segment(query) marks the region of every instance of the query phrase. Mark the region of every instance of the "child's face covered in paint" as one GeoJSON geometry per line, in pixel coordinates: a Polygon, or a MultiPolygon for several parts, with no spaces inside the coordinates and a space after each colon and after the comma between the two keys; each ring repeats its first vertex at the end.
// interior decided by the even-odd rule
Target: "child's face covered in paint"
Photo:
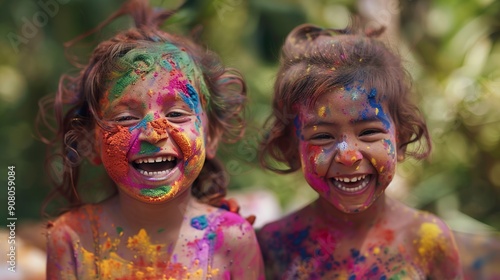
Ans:
{"type": "Polygon", "coordinates": [[[310,106],[300,105],[296,124],[302,168],[307,181],[320,195],[324,199],[343,212],[350,213],[362,211],[369,207],[384,191],[393,178],[396,169],[397,155],[396,131],[393,123],[385,108],[379,101],[376,89],[367,90],[360,85],[350,86],[324,94],[318,98],[316,103],[310,106]]]}
{"type": "Polygon", "coordinates": [[[205,135],[207,119],[201,105],[200,96],[179,66],[172,60],[168,60],[172,68],[158,67],[130,83],[123,79],[108,91],[101,101],[101,112],[104,119],[117,127],[116,131],[106,131],[98,129],[99,146],[103,164],[110,176],[117,185],[120,191],[144,202],[162,202],[170,200],[188,189],[199,174],[204,164],[206,153],[205,147],[206,141],[205,135]],[[117,87],[122,87],[122,92],[116,91],[117,87]]]}

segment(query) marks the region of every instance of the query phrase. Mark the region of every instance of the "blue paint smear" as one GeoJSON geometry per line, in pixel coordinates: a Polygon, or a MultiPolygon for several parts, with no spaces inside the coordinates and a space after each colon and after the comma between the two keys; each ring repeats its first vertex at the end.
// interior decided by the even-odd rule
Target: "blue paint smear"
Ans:
{"type": "Polygon", "coordinates": [[[377,116],[381,121],[384,125],[385,128],[388,129],[390,128],[390,121],[389,119],[385,113],[380,103],[378,103],[376,99],[377,91],[375,88],[372,88],[368,94],[368,101],[371,107],[375,109],[378,109],[378,113],[377,116]]]}
{"type": "Polygon", "coordinates": [[[199,113],[199,107],[200,109],[199,103],[200,103],[198,94],[194,88],[191,84],[187,83],[186,86],[188,93],[189,98],[192,102],[193,110],[197,113],[199,113]]]}
{"type": "Polygon", "coordinates": [[[200,230],[202,230],[208,227],[208,222],[205,215],[200,215],[202,216],[198,216],[191,219],[191,221],[190,225],[194,228],[200,230]]]}
{"type": "Polygon", "coordinates": [[[146,129],[147,127],[147,123],[154,119],[153,118],[152,116],[148,114],[145,118],[142,119],[139,123],[134,126],[130,127],[129,130],[131,132],[136,129],[141,128],[146,129]]]}
{"type": "Polygon", "coordinates": [[[299,116],[296,116],[294,119],[294,124],[295,128],[296,136],[298,139],[303,140],[303,139],[301,135],[300,123],[299,116]]]}

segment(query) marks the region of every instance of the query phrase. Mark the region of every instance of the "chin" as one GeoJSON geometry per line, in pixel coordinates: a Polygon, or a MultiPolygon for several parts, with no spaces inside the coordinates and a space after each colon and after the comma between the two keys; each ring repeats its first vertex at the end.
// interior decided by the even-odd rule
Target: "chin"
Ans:
{"type": "Polygon", "coordinates": [[[160,186],[155,188],[133,189],[126,187],[120,187],[127,195],[136,200],[142,202],[152,204],[158,204],[168,202],[173,200],[189,189],[190,188],[180,188],[176,186],[160,186]]]}

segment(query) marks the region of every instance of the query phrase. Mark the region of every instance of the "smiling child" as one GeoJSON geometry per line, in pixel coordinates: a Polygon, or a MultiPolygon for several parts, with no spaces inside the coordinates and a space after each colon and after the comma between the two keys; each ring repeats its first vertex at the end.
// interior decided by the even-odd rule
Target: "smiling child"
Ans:
{"type": "Polygon", "coordinates": [[[245,103],[245,84],[238,72],[223,67],[216,55],[186,38],[162,31],[157,27],[172,13],[153,11],[145,0],[128,1],[114,16],[129,14],[134,18],[136,27],[119,33],[96,46],[88,63],[77,76],[62,76],[54,105],[59,128],[57,140],[62,144],[64,171],[62,179],[55,190],[68,200],[70,209],[49,225],[47,279],[263,279],[263,269],[261,256],[252,226],[239,215],[214,207],[225,194],[227,179],[215,155],[219,140],[240,137],[243,129],[240,113],[245,103]],[[81,196],[87,191],[79,185],[78,173],[84,159],[103,166],[116,188],[115,194],[99,203],[86,203],[81,196]],[[90,142],[91,148],[85,146],[90,142]]]}
{"type": "Polygon", "coordinates": [[[267,135],[261,145],[261,161],[266,168],[283,174],[301,170],[307,182],[318,194],[318,198],[307,206],[277,221],[265,226],[258,234],[268,277],[274,279],[459,279],[461,275],[458,252],[450,229],[434,215],[410,208],[386,196],[384,192],[394,177],[397,163],[409,155],[421,160],[429,154],[431,147],[426,125],[416,106],[410,100],[410,82],[399,58],[382,43],[374,38],[379,32],[364,34],[353,28],[342,30],[324,29],[308,24],[297,27],[289,34],[283,46],[280,67],[274,89],[273,110],[267,135]],[[410,150],[409,144],[421,142],[420,149],[410,150]],[[284,164],[288,169],[279,169],[275,162],[284,164]],[[290,118],[283,118],[284,112],[291,112],[290,118]]]}

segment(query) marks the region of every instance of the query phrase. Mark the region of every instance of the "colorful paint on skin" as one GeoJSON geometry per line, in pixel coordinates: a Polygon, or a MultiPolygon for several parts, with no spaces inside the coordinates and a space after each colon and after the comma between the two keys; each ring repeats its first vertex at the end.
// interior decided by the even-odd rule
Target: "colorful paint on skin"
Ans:
{"type": "Polygon", "coordinates": [[[442,235],[442,231],[437,224],[429,223],[423,223],[420,228],[417,235],[421,238],[417,241],[418,245],[418,252],[420,256],[419,260],[426,265],[428,261],[432,260],[435,256],[437,250],[438,252],[447,248],[440,248],[444,242],[440,236],[442,235]],[[438,250],[435,249],[438,248],[438,250]]]}
{"type": "MultiPolygon", "coordinates": [[[[69,279],[73,277],[80,279],[182,279],[225,279],[238,278],[238,274],[232,274],[232,268],[239,265],[239,261],[245,261],[245,255],[249,251],[239,253],[236,247],[233,253],[231,247],[227,247],[229,239],[241,240],[241,242],[232,241],[233,245],[247,246],[247,235],[253,236],[253,228],[247,223],[243,223],[244,219],[237,215],[223,210],[216,209],[205,214],[191,218],[191,224],[181,228],[178,240],[171,244],[167,244],[154,241],[155,235],[151,235],[144,229],[140,229],[136,232],[132,233],[125,228],[114,225],[105,219],[100,206],[88,205],[77,211],[72,212],[64,229],[71,228],[70,235],[56,225],[56,232],[49,232],[49,238],[52,237],[59,242],[49,247],[49,263],[51,270],[55,264],[60,268],[55,271],[63,279],[69,279]],[[64,254],[75,261],[67,262],[52,262],[53,258],[62,259],[64,254]],[[83,238],[93,240],[93,244],[72,240],[76,236],[83,238]],[[231,257],[230,263],[226,258],[231,257]]],[[[253,265],[257,270],[261,268],[257,258],[253,265]]],[[[161,228],[155,231],[159,234],[165,230],[161,228]]],[[[256,274],[255,279],[259,279],[256,274]]]]}
{"type": "Polygon", "coordinates": [[[299,107],[299,113],[294,122],[296,131],[299,135],[299,150],[301,154],[302,169],[306,180],[319,194],[342,211],[351,212],[365,211],[383,192],[392,179],[395,170],[396,158],[394,147],[396,137],[395,132],[391,125],[387,128],[386,120],[391,121],[384,113],[380,104],[374,107],[374,103],[369,100],[377,95],[373,91],[367,92],[362,86],[352,87],[347,86],[342,90],[326,93],[319,97],[316,105],[299,107]],[[349,192],[341,189],[337,185],[341,184],[345,188],[355,188],[357,184],[345,184],[331,181],[333,176],[361,176],[355,174],[365,174],[374,179],[363,183],[366,188],[363,193],[356,194],[357,199],[349,192]],[[363,131],[369,131],[370,136],[361,136],[363,131]],[[352,108],[347,112],[343,109],[352,108]],[[355,92],[354,99],[351,91],[355,92]],[[340,168],[336,163],[345,167],[340,168]]]}
{"type": "Polygon", "coordinates": [[[417,252],[421,247],[425,247],[427,261],[441,258],[437,253],[444,249],[435,246],[440,241],[431,241],[431,238],[439,237],[437,225],[430,223],[423,223],[420,228],[419,234],[422,240],[402,246],[395,237],[396,232],[379,221],[374,224],[362,247],[345,248],[345,244],[350,244],[351,233],[345,229],[333,227],[326,228],[313,218],[305,224],[301,224],[301,219],[291,217],[285,224],[281,223],[263,229],[265,238],[263,242],[264,255],[274,260],[272,268],[284,279],[425,279],[431,268],[430,264],[419,261],[420,256],[416,258],[413,252],[417,252]]]}
{"type": "Polygon", "coordinates": [[[132,137],[130,131],[124,127],[118,126],[117,128],[118,132],[115,133],[107,132],[104,133],[104,139],[102,144],[103,146],[101,156],[103,162],[114,162],[114,164],[109,165],[105,165],[106,170],[108,174],[114,181],[118,181],[122,179],[122,174],[127,174],[129,169],[128,159],[127,155],[129,148],[129,144],[132,137]]]}
{"type": "MultiPolygon", "coordinates": [[[[129,144],[125,147],[123,141],[119,157],[114,159],[121,161],[119,170],[115,165],[115,161],[110,158],[117,156],[116,152],[106,152],[111,154],[104,158],[104,163],[115,176],[111,176],[119,185],[124,185],[127,193],[149,201],[161,201],[173,197],[192,183],[202,169],[205,158],[205,138],[203,126],[204,115],[201,107],[202,103],[197,92],[190,82],[195,80],[198,70],[192,66],[192,62],[183,51],[177,50],[175,54],[163,55],[159,53],[152,53],[148,54],[129,52],[124,59],[134,60],[134,65],[142,67],[140,71],[136,69],[141,76],[140,80],[130,78],[135,76],[131,72],[120,77],[108,93],[106,105],[103,110],[107,116],[112,115],[113,105],[120,100],[121,104],[133,103],[130,107],[137,114],[142,111],[149,112],[134,125],[128,127],[129,135],[121,129],[112,137],[107,137],[103,142],[109,142],[115,138],[128,139],[129,144]],[[180,178],[174,183],[162,185],[157,184],[153,186],[143,183],[139,176],[129,176],[133,169],[127,160],[135,155],[148,156],[154,156],[162,153],[161,140],[169,138],[179,147],[183,165],[179,166],[180,178]],[[181,102],[196,118],[189,128],[183,123],[170,123],[168,116],[163,117],[166,104],[170,104],[172,102],[181,102]],[[155,67],[157,59],[161,57],[161,68],[155,67]],[[136,106],[137,100],[144,100],[141,107],[136,106]],[[149,57],[143,62],[139,62],[145,55],[149,57]],[[166,75],[159,75],[160,70],[168,73],[166,75]],[[175,94],[176,100],[171,99],[175,94]],[[193,139],[193,135],[198,135],[193,139]]],[[[168,44],[159,50],[173,49],[168,44]]]]}

